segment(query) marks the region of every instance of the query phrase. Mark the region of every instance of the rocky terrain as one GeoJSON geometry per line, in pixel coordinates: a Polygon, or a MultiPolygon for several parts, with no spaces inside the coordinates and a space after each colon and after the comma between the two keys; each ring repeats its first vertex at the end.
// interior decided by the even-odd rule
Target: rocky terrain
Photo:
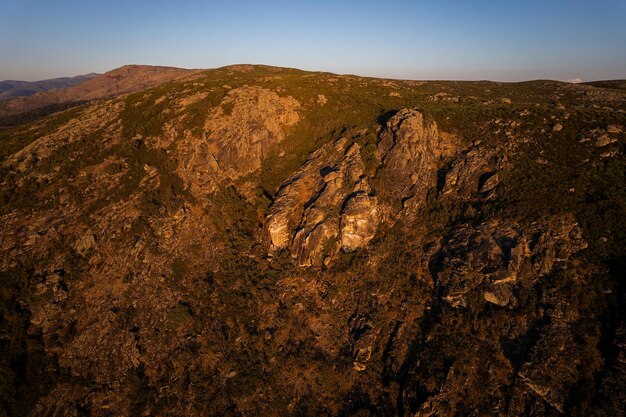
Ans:
{"type": "MultiPolygon", "coordinates": [[[[61,92],[53,102],[91,100],[66,110],[14,119],[0,133],[0,259],[1,297],[0,413],[9,416],[206,416],[210,415],[327,416],[616,416],[623,415],[626,398],[626,327],[624,311],[626,91],[620,81],[579,85],[544,80],[523,83],[406,81],[365,78],[261,66],[241,65],[188,74],[172,70],[143,82],[113,81],[83,95],[61,92]]],[[[4,108],[4,117],[32,107],[19,105],[4,108]]],[[[163,71],[149,68],[139,74],[163,71]]]]}

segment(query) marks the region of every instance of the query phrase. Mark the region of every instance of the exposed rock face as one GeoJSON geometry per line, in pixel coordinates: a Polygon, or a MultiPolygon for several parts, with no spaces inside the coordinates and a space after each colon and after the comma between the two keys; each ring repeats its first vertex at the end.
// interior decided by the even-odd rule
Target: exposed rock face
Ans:
{"type": "MultiPolygon", "coordinates": [[[[382,216],[378,197],[372,195],[369,183],[371,179],[364,175],[364,166],[358,142],[345,148],[348,140],[344,139],[315,153],[297,174],[286,182],[280,191],[268,215],[267,227],[274,248],[289,248],[300,266],[320,265],[325,259],[328,263],[339,249],[352,250],[364,247],[373,239],[382,216]]],[[[397,203],[411,199],[415,208],[425,199],[427,190],[436,184],[436,174],[442,159],[452,151],[453,145],[444,141],[438,134],[436,124],[427,120],[420,111],[406,109],[399,112],[389,120],[379,139],[377,153],[380,166],[378,177],[374,179],[390,201],[397,203]]]]}
{"type": "Polygon", "coordinates": [[[522,227],[518,224],[494,222],[476,227],[461,227],[456,229],[452,235],[445,240],[443,248],[432,260],[438,283],[444,290],[444,299],[453,306],[465,306],[464,294],[482,287],[485,301],[502,306],[512,306],[516,303],[515,288],[520,285],[530,286],[537,280],[549,273],[555,268],[566,264],[570,256],[587,247],[578,224],[569,216],[553,219],[545,223],[522,227]]]}
{"type": "Polygon", "coordinates": [[[274,92],[258,87],[243,87],[230,91],[219,107],[209,115],[205,123],[206,134],[209,148],[226,176],[233,178],[245,175],[260,168],[263,157],[267,154],[271,147],[286,138],[282,128],[295,125],[299,120],[298,109],[300,105],[293,97],[281,97],[274,92]]]}
{"type": "Polygon", "coordinates": [[[451,166],[443,172],[441,174],[444,180],[440,192],[445,196],[467,200],[477,193],[486,193],[493,190],[499,182],[499,176],[497,172],[501,164],[501,159],[492,151],[477,149],[476,147],[472,147],[462,152],[451,162],[451,166]]]}
{"type": "Polygon", "coordinates": [[[437,180],[437,171],[441,164],[443,157],[451,155],[455,145],[442,139],[438,133],[436,123],[428,118],[420,111],[405,109],[399,112],[388,121],[385,130],[381,133],[378,145],[378,156],[382,164],[380,172],[381,180],[387,188],[392,200],[403,203],[407,206],[417,207],[424,201],[428,189],[434,186],[437,180]]]}
{"type": "Polygon", "coordinates": [[[479,186],[479,192],[485,193],[491,191],[496,188],[499,182],[499,173],[487,172],[481,176],[479,186]]]}
{"type": "Polygon", "coordinates": [[[194,137],[189,131],[184,141],[177,146],[181,161],[179,168],[181,175],[189,184],[196,195],[205,195],[213,191],[219,182],[225,179],[233,180],[251,173],[259,169],[263,160],[274,145],[285,139],[284,127],[295,125],[299,120],[298,110],[300,106],[299,102],[292,97],[281,97],[276,93],[264,88],[247,86],[230,91],[219,106],[214,109],[207,117],[202,138],[194,137]]]}
{"type": "Polygon", "coordinates": [[[345,249],[355,249],[366,246],[375,234],[379,216],[377,198],[364,192],[359,192],[347,200],[342,211],[340,224],[341,232],[341,246],[345,249]]]}
{"type": "Polygon", "coordinates": [[[363,175],[364,167],[358,143],[347,146],[347,139],[342,139],[336,143],[325,146],[314,154],[298,173],[283,185],[268,215],[267,228],[274,248],[290,248],[292,255],[300,266],[319,266],[324,260],[328,261],[342,246],[346,249],[356,249],[364,246],[373,238],[378,224],[378,216],[375,197],[368,196],[369,189],[368,179],[363,175]]]}

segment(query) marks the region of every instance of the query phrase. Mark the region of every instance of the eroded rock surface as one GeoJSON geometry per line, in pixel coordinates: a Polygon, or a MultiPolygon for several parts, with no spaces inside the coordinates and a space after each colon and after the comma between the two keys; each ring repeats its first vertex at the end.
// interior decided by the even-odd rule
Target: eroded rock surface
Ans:
{"type": "Polygon", "coordinates": [[[572,255],[586,248],[587,244],[583,239],[580,227],[570,215],[540,223],[523,226],[513,223],[494,222],[475,227],[466,226],[457,228],[442,244],[442,250],[435,255],[432,261],[438,284],[444,289],[443,297],[451,306],[465,306],[465,294],[473,290],[482,289],[484,298],[489,302],[501,306],[514,306],[516,302],[515,289],[521,285],[528,286],[560,266],[565,266],[572,255]]]}
{"type": "Polygon", "coordinates": [[[385,130],[381,133],[378,145],[378,156],[381,161],[380,177],[392,201],[400,202],[415,208],[424,202],[428,190],[436,184],[437,178],[437,171],[440,167],[444,158],[452,153],[455,145],[439,136],[436,123],[420,112],[415,110],[403,109],[396,114],[387,122],[385,130]]]}
{"type": "Polygon", "coordinates": [[[395,207],[411,199],[413,210],[425,200],[428,189],[436,185],[437,171],[445,157],[450,155],[455,146],[438,135],[436,123],[429,120],[420,111],[404,109],[393,116],[379,136],[376,155],[379,167],[374,178],[366,176],[359,142],[349,145],[345,138],[314,153],[300,171],[282,186],[268,216],[267,227],[274,248],[289,248],[300,266],[319,266],[325,259],[328,263],[339,249],[349,251],[364,247],[374,238],[378,225],[385,217],[389,218],[395,207]],[[384,192],[383,200],[374,194],[370,185],[372,181],[384,192]]]}
{"type": "Polygon", "coordinates": [[[376,233],[376,227],[379,219],[377,198],[374,196],[369,196],[365,191],[359,191],[347,200],[342,211],[340,220],[341,238],[341,247],[350,250],[365,246],[372,240],[376,233]]]}
{"type": "Polygon", "coordinates": [[[298,123],[300,103],[292,97],[282,97],[270,90],[253,86],[245,86],[230,91],[219,106],[210,112],[205,121],[202,137],[198,137],[187,131],[185,138],[177,146],[181,161],[179,167],[179,172],[195,194],[205,196],[216,189],[217,185],[224,179],[233,180],[247,175],[259,169],[265,157],[274,146],[286,138],[284,129],[298,123]]]}
{"type": "Polygon", "coordinates": [[[334,144],[330,144],[315,152],[299,172],[282,186],[268,214],[267,228],[274,248],[288,248],[300,266],[320,266],[325,259],[329,260],[340,248],[353,249],[365,246],[374,236],[378,222],[376,198],[368,195],[370,189],[360,152],[360,145],[356,143],[348,145],[346,138],[334,144]]]}

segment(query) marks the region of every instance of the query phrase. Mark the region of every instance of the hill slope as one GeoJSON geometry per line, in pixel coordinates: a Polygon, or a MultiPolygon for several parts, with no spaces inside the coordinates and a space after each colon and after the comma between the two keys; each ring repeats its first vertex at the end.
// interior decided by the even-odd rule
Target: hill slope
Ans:
{"type": "Polygon", "coordinates": [[[58,89],[71,87],[89,80],[98,76],[98,74],[93,73],[74,77],[63,77],[32,82],[24,81],[18,81],[12,80],[0,81],[0,100],[32,95],[41,92],[58,89]]]}
{"type": "Polygon", "coordinates": [[[128,65],[123,67],[110,71],[77,85],[65,88],[42,92],[24,97],[19,97],[9,100],[0,101],[0,119],[48,106],[61,103],[105,98],[136,91],[155,86],[168,81],[191,74],[195,71],[177,68],[134,65],[128,65]]]}
{"type": "Polygon", "coordinates": [[[2,406],[7,415],[152,415],[175,416],[232,415],[510,415],[551,416],[622,415],[625,395],[624,255],[626,96],[603,88],[544,81],[523,83],[399,81],[247,65],[211,70],[142,91],[84,105],[0,132],[2,331],[2,406]]]}

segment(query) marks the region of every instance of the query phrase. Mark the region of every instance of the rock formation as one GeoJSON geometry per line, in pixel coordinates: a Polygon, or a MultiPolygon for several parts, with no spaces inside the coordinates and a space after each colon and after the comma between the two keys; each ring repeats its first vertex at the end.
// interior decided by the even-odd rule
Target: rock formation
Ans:
{"type": "Polygon", "coordinates": [[[284,128],[296,125],[299,120],[298,110],[300,103],[292,97],[280,97],[274,92],[258,87],[244,87],[231,90],[217,107],[208,114],[203,127],[202,139],[189,133],[177,146],[181,161],[179,169],[181,176],[188,184],[196,195],[204,196],[213,191],[223,179],[235,180],[260,169],[262,161],[275,146],[285,138],[284,128]]]}
{"type": "Polygon", "coordinates": [[[91,96],[92,102],[49,114],[29,114],[0,128],[0,318],[0,416],[306,416],[310,415],[499,416],[622,415],[626,380],[626,325],[624,321],[624,196],[626,97],[619,88],[540,81],[520,84],[385,80],[240,64],[197,73],[150,69],[138,72],[156,77],[127,85],[134,68],[120,69],[119,90],[91,96]]]}

